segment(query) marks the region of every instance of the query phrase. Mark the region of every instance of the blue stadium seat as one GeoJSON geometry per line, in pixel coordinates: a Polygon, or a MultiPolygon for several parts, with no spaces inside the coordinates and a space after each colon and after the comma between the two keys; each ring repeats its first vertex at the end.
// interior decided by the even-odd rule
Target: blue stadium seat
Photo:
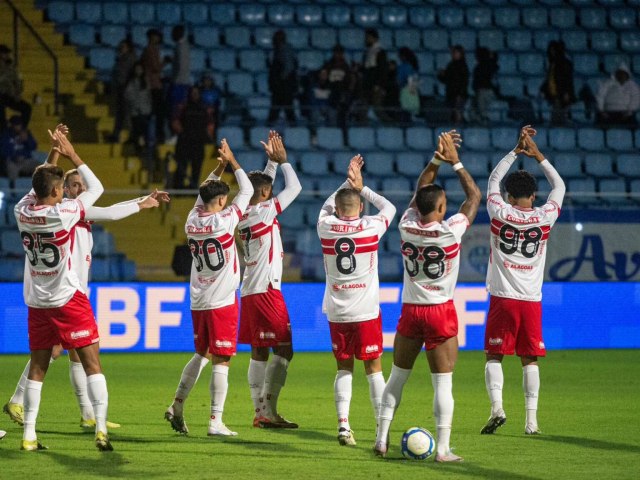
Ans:
{"type": "Polygon", "coordinates": [[[509,76],[505,76],[498,79],[500,94],[506,97],[514,97],[521,98],[524,93],[524,85],[523,80],[519,77],[509,76]]]}
{"type": "Polygon", "coordinates": [[[591,153],[586,155],[584,159],[585,171],[587,174],[598,178],[604,178],[616,176],[613,170],[613,156],[605,153],[591,153]]]}
{"type": "Polygon", "coordinates": [[[132,23],[136,25],[140,24],[144,25],[148,24],[152,24],[155,20],[155,7],[153,3],[149,2],[136,2],[134,3],[130,3],[129,7],[130,17],[132,19],[132,23]]]}
{"type": "Polygon", "coordinates": [[[386,6],[382,8],[382,23],[387,26],[394,28],[398,28],[403,27],[407,24],[407,11],[405,7],[399,6],[386,6]]]}
{"type": "Polygon", "coordinates": [[[588,50],[587,43],[587,35],[585,31],[581,30],[570,30],[562,32],[561,37],[565,44],[567,51],[584,51],[588,50]]]}
{"type": "Polygon", "coordinates": [[[47,15],[50,20],[58,24],[66,24],[72,22],[74,19],[74,3],[69,1],[54,1],[48,3],[47,8],[47,15]]]}
{"type": "Polygon", "coordinates": [[[515,29],[520,27],[520,13],[519,9],[511,7],[505,7],[501,8],[494,9],[494,21],[497,27],[501,27],[505,29],[515,29]]]}
{"type": "MultiPolygon", "coordinates": [[[[383,191],[386,197],[391,192],[394,198],[400,198],[400,197],[409,199],[412,194],[411,183],[407,178],[396,176],[397,177],[384,178],[381,183],[382,193],[383,191]]],[[[416,175],[419,175],[419,171],[416,175]]]]}
{"type": "Polygon", "coordinates": [[[103,71],[111,71],[115,64],[115,53],[112,48],[100,47],[95,47],[90,49],[89,56],[89,66],[98,70],[103,71]]]}
{"type": "Polygon", "coordinates": [[[531,49],[532,40],[532,36],[530,30],[512,30],[507,32],[507,46],[511,49],[517,51],[527,51],[531,49]]]}
{"type": "Polygon", "coordinates": [[[101,23],[102,19],[102,2],[80,2],[76,4],[76,20],[80,22],[91,24],[97,24],[101,23]]]}
{"type": "Polygon", "coordinates": [[[527,96],[532,97],[537,97],[541,86],[544,82],[545,78],[541,76],[527,76],[525,83],[525,87],[527,96]]]}
{"type": "Polygon", "coordinates": [[[90,276],[90,282],[104,282],[113,280],[117,281],[118,279],[112,277],[111,270],[111,260],[108,258],[93,258],[91,263],[90,276]]]}
{"type": "Polygon", "coordinates": [[[2,250],[5,255],[19,257],[24,257],[25,254],[21,237],[19,232],[15,229],[10,229],[8,230],[2,230],[0,237],[0,245],[2,246],[2,250]]]}
{"type": "Polygon", "coordinates": [[[182,9],[180,4],[172,2],[165,2],[161,3],[156,3],[156,18],[161,24],[168,25],[173,25],[177,24],[181,22],[182,13],[182,9]]]}
{"type": "Polygon", "coordinates": [[[330,50],[336,45],[337,41],[337,34],[335,29],[331,28],[314,28],[310,29],[311,39],[311,46],[317,48],[325,50],[330,50]]]}
{"type": "Polygon", "coordinates": [[[563,178],[579,177],[583,176],[582,165],[582,158],[580,154],[576,153],[560,153],[552,155],[551,162],[563,178]]]}
{"type": "MultiPolygon", "coordinates": [[[[264,153],[257,150],[258,149],[244,153],[241,159],[243,169],[247,172],[256,171],[263,171],[265,167],[266,163],[266,157],[264,153]]],[[[267,137],[260,135],[261,136],[256,135],[256,139],[257,138],[265,140],[267,137]]],[[[253,148],[253,142],[251,142],[252,146],[253,148]]],[[[253,131],[252,136],[253,138],[253,131]]]]}
{"type": "Polygon", "coordinates": [[[206,26],[196,26],[193,30],[194,45],[209,48],[218,47],[220,43],[219,38],[220,33],[218,28],[214,27],[206,26]]]}
{"type": "Polygon", "coordinates": [[[412,6],[410,8],[409,19],[411,24],[419,28],[428,28],[432,27],[435,23],[435,11],[433,7],[427,6],[412,6]]]}
{"type": "Polygon", "coordinates": [[[549,146],[554,149],[566,151],[567,150],[572,150],[576,148],[576,142],[575,133],[574,129],[568,128],[554,128],[549,131],[549,146]]]}
{"type": "Polygon", "coordinates": [[[596,128],[582,128],[577,132],[578,142],[579,147],[588,151],[600,151],[605,148],[604,133],[602,129],[596,128]]]}
{"type": "Polygon", "coordinates": [[[406,129],[406,144],[410,149],[419,151],[426,153],[434,148],[433,135],[432,129],[428,127],[410,127],[406,129]]]}
{"type": "Polygon", "coordinates": [[[116,253],[115,241],[113,237],[110,233],[103,230],[95,230],[93,233],[93,246],[92,253],[94,257],[103,257],[111,255],[116,253]]]}
{"type": "Polygon", "coordinates": [[[600,200],[605,200],[609,205],[623,205],[629,203],[625,179],[616,178],[618,179],[603,179],[599,181],[600,200]]]}
{"type": "Polygon", "coordinates": [[[304,67],[310,71],[320,69],[325,62],[325,59],[323,53],[319,51],[315,50],[305,50],[298,53],[298,60],[300,67],[304,67]]]}
{"type": "MultiPolygon", "coordinates": [[[[384,246],[386,251],[391,252],[396,252],[400,251],[401,245],[401,235],[399,230],[395,229],[389,229],[386,233],[384,237],[384,246]]],[[[404,212],[398,209],[396,216],[401,216],[404,212]]]]}
{"type": "Polygon", "coordinates": [[[232,149],[244,149],[244,137],[242,129],[238,127],[234,126],[222,126],[218,131],[218,138],[221,139],[225,138],[228,142],[232,149]]]}
{"type": "Polygon", "coordinates": [[[272,42],[273,36],[276,30],[276,27],[259,27],[254,30],[254,38],[256,46],[268,50],[272,50],[273,46],[272,42]]]}
{"type": "Polygon", "coordinates": [[[396,157],[396,163],[398,172],[403,175],[408,176],[412,181],[415,181],[421,173],[430,159],[430,156],[422,153],[414,152],[399,152],[396,157]]]}
{"type": "Polygon", "coordinates": [[[208,24],[209,20],[208,16],[209,10],[206,4],[202,3],[187,3],[183,5],[182,10],[183,18],[186,23],[191,24],[197,25],[204,24],[208,24]]]}
{"type": "Polygon", "coordinates": [[[289,26],[294,22],[295,10],[293,6],[285,3],[280,3],[278,4],[273,4],[268,6],[268,18],[270,23],[279,26],[289,26]]]}
{"type": "Polygon", "coordinates": [[[416,50],[420,49],[421,39],[421,35],[418,29],[398,29],[394,31],[395,42],[396,48],[407,47],[415,51],[416,50]]]}
{"type": "Polygon", "coordinates": [[[599,29],[606,28],[606,11],[600,8],[583,8],[579,10],[580,24],[583,28],[592,29],[599,29]]]}
{"type": "Polygon", "coordinates": [[[265,6],[258,3],[251,3],[243,5],[238,11],[240,20],[243,24],[255,26],[262,25],[266,22],[266,10],[265,6]]]}
{"type": "Polygon", "coordinates": [[[372,152],[365,155],[365,169],[368,174],[383,177],[392,176],[394,173],[394,161],[392,153],[380,152],[372,152]]]}
{"type": "Polygon", "coordinates": [[[370,5],[365,5],[363,4],[354,6],[353,11],[353,20],[355,24],[366,28],[376,26],[379,24],[380,18],[379,11],[377,7],[370,5]]]}
{"type": "Polygon", "coordinates": [[[217,50],[211,50],[209,56],[209,61],[211,68],[215,71],[226,72],[230,72],[236,70],[236,63],[235,52],[229,49],[221,49],[217,50]]]}
{"type": "Polygon", "coordinates": [[[207,54],[206,50],[199,48],[191,48],[190,53],[190,68],[194,78],[199,79],[201,74],[207,69],[206,61],[207,59],[207,54]]]}
{"type": "Polygon", "coordinates": [[[467,61],[475,61],[475,57],[471,53],[475,51],[477,45],[476,42],[476,31],[467,29],[453,29],[450,34],[450,43],[453,45],[460,45],[464,48],[466,52],[469,52],[469,56],[467,57],[467,61]]]}
{"type": "Polygon", "coordinates": [[[617,8],[609,10],[609,25],[615,29],[626,29],[637,28],[636,17],[636,11],[631,8],[617,8]]]}
{"type": "Polygon", "coordinates": [[[321,7],[317,5],[308,4],[306,5],[296,5],[296,18],[298,23],[304,26],[319,26],[322,22],[322,18],[323,12],[321,7]]]}
{"type": "Polygon", "coordinates": [[[596,51],[601,52],[609,52],[613,51],[617,49],[617,36],[616,32],[610,31],[596,31],[591,33],[591,48],[596,51]]]}
{"type": "Polygon", "coordinates": [[[489,150],[491,145],[490,144],[490,130],[486,128],[480,127],[474,127],[470,128],[466,128],[463,133],[463,141],[464,147],[473,150],[489,150]]]}
{"type": "Polygon", "coordinates": [[[539,29],[547,28],[548,18],[547,8],[533,7],[535,8],[526,8],[522,10],[522,22],[524,26],[534,30],[539,29]]]}
{"type": "Polygon", "coordinates": [[[488,157],[487,153],[479,152],[465,152],[463,156],[464,160],[464,165],[467,170],[474,178],[485,177],[488,175],[488,157]]]}
{"type": "Polygon", "coordinates": [[[514,148],[518,140],[519,132],[517,128],[507,127],[496,127],[491,129],[491,134],[492,146],[498,150],[507,152],[514,148]]]}
{"type": "Polygon", "coordinates": [[[131,28],[131,38],[135,46],[143,48],[147,45],[147,40],[146,33],[150,28],[154,27],[150,25],[133,25],[131,28]]]}
{"type": "Polygon", "coordinates": [[[448,38],[448,34],[446,30],[427,29],[423,31],[423,43],[424,47],[428,50],[434,51],[443,51],[448,50],[449,45],[448,38]]]}
{"type": "Polygon", "coordinates": [[[379,256],[379,276],[381,281],[398,281],[403,275],[402,259],[400,255],[396,254],[395,255],[389,254],[379,256]]]}
{"type": "Polygon", "coordinates": [[[440,7],[438,10],[438,23],[442,26],[446,28],[458,28],[462,26],[464,22],[464,12],[461,8],[455,7],[440,7]]]}
{"type": "Polygon", "coordinates": [[[458,178],[449,178],[444,182],[444,186],[447,198],[450,203],[454,205],[460,204],[465,198],[465,194],[461,184],[458,178]]]}
{"type": "Polygon", "coordinates": [[[416,56],[418,61],[418,65],[419,73],[424,74],[435,74],[434,65],[434,55],[430,52],[422,51],[417,53],[416,52],[416,56]]]}
{"type": "MultiPolygon", "coordinates": [[[[317,189],[321,198],[326,198],[338,189],[338,187],[344,183],[345,178],[342,174],[341,176],[335,175],[327,175],[326,173],[317,179],[317,189]]],[[[370,181],[372,179],[367,179],[367,183],[372,189],[370,181]]]]}
{"type": "Polygon", "coordinates": [[[338,36],[339,42],[345,49],[361,51],[363,49],[364,41],[364,33],[361,29],[349,28],[343,28],[338,31],[338,36]]]}
{"type": "Polygon", "coordinates": [[[627,31],[621,32],[620,37],[620,43],[621,47],[624,51],[633,52],[640,52],[640,34],[637,30],[635,31],[627,31]]]}
{"type": "Polygon", "coordinates": [[[2,260],[3,267],[0,271],[0,281],[7,282],[19,282],[23,280],[24,270],[24,260],[16,258],[6,258],[2,260]]]}
{"type": "Polygon", "coordinates": [[[309,47],[309,29],[306,28],[290,27],[286,29],[287,40],[290,45],[295,49],[304,49],[309,47]]]}
{"type": "Polygon", "coordinates": [[[351,13],[349,7],[342,5],[329,5],[324,8],[324,19],[326,23],[332,26],[337,27],[343,27],[348,26],[351,22],[351,13]]]}
{"type": "Polygon", "coordinates": [[[596,191],[596,181],[592,178],[581,178],[577,179],[569,179],[568,184],[568,190],[572,195],[573,201],[580,204],[591,204],[595,202],[595,198],[593,195],[596,191]]]}
{"type": "Polygon", "coordinates": [[[471,7],[466,9],[466,24],[474,29],[478,29],[490,27],[492,23],[492,12],[490,8],[482,7],[471,7]]]}
{"type": "Polygon", "coordinates": [[[129,20],[129,13],[128,8],[126,3],[122,2],[108,2],[103,4],[103,20],[109,23],[123,25],[123,26],[127,24],[129,20]]]}
{"type": "Polygon", "coordinates": [[[284,137],[287,147],[296,150],[306,150],[311,148],[310,137],[309,129],[305,127],[288,127],[285,132],[284,137]]]}
{"type": "MultiPolygon", "coordinates": [[[[421,94],[428,96],[433,96],[436,90],[436,86],[437,80],[431,76],[426,76],[419,79],[419,89],[421,94]]],[[[432,69],[431,74],[435,71],[432,69]]]]}
{"type": "Polygon", "coordinates": [[[561,29],[566,29],[575,27],[575,23],[576,11],[571,8],[551,8],[549,14],[550,12],[550,20],[551,26],[561,29]]]}
{"type": "Polygon", "coordinates": [[[350,147],[360,152],[375,149],[375,132],[373,128],[367,127],[350,127],[348,133],[348,138],[350,147]]]}
{"type": "Polygon", "coordinates": [[[631,130],[625,129],[620,129],[615,128],[607,130],[606,135],[606,141],[607,147],[613,150],[618,151],[629,151],[633,150],[633,136],[631,130]]]}
{"type": "Polygon", "coordinates": [[[251,38],[249,29],[245,27],[227,27],[224,32],[226,45],[236,48],[250,48],[250,40],[251,38]]]}
{"type": "Polygon", "coordinates": [[[640,202],[640,179],[636,179],[629,182],[629,187],[630,197],[638,202],[640,202]]]}
{"type": "Polygon", "coordinates": [[[20,198],[29,191],[32,187],[32,183],[31,178],[27,177],[19,177],[13,182],[14,188],[17,192],[17,196],[20,198]]]}
{"type": "Polygon", "coordinates": [[[96,43],[95,36],[95,29],[93,25],[83,24],[78,23],[70,25],[69,30],[69,41],[73,44],[79,46],[92,46],[96,43]]]}
{"type": "Polygon", "coordinates": [[[317,131],[317,147],[329,150],[344,149],[344,139],[342,130],[340,128],[330,127],[319,127],[317,131]]]}
{"type": "Polygon", "coordinates": [[[377,141],[377,145],[384,150],[398,151],[404,148],[404,133],[403,129],[395,127],[379,127],[376,132],[377,141]]]}
{"type": "Polygon", "coordinates": [[[504,49],[504,33],[500,30],[482,30],[478,32],[478,44],[491,50],[498,51],[504,49]]]}
{"type": "Polygon", "coordinates": [[[604,56],[604,68],[605,72],[612,74],[619,67],[621,63],[623,63],[628,66],[630,66],[630,58],[626,55],[622,55],[618,53],[608,54],[604,56]]]}
{"type": "Polygon", "coordinates": [[[518,56],[518,65],[519,71],[525,74],[530,75],[544,75],[545,71],[545,57],[540,53],[520,53],[518,56]]]}
{"type": "Polygon", "coordinates": [[[599,71],[599,58],[597,54],[591,53],[578,53],[574,55],[574,66],[575,72],[581,75],[590,75],[588,76],[598,75],[599,71]]]}
{"type": "Polygon", "coordinates": [[[541,30],[535,30],[533,33],[533,38],[534,48],[542,52],[546,52],[548,45],[551,41],[556,41],[560,39],[560,31],[555,29],[543,29],[541,30]]]}
{"type": "Polygon", "coordinates": [[[235,6],[227,2],[221,3],[212,3],[209,8],[209,15],[213,23],[220,25],[231,25],[235,23],[236,19],[236,10],[235,6]]]}
{"type": "Polygon", "coordinates": [[[239,58],[240,68],[241,68],[250,72],[259,72],[264,71],[268,68],[267,63],[267,59],[264,51],[259,49],[254,49],[250,50],[243,50],[239,52],[239,58]]]}
{"type": "Polygon", "coordinates": [[[299,228],[305,225],[304,213],[305,213],[303,205],[295,202],[288,206],[282,214],[278,216],[278,220],[281,225],[286,228],[299,228]]]}
{"type": "Polygon", "coordinates": [[[267,140],[270,128],[266,126],[255,126],[250,129],[249,138],[249,143],[250,147],[257,149],[262,153],[263,149],[261,142],[267,140]]]}
{"type": "MultiPolygon", "coordinates": [[[[326,153],[310,152],[306,152],[301,155],[300,167],[301,171],[307,174],[323,176],[326,176],[329,169],[328,155],[326,153]]],[[[340,185],[338,184],[336,188],[340,185]]]]}
{"type": "Polygon", "coordinates": [[[617,170],[618,174],[628,177],[635,178],[640,177],[640,158],[635,154],[624,154],[622,155],[618,155],[616,163],[617,165],[617,170]]]}
{"type": "Polygon", "coordinates": [[[121,25],[103,25],[100,30],[100,34],[101,44],[116,47],[120,42],[126,38],[127,32],[125,26],[121,25]]]}

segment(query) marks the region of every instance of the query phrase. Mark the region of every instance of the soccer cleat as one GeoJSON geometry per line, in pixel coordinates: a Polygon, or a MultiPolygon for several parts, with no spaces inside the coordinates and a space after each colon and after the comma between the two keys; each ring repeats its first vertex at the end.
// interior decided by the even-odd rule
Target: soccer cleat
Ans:
{"type": "Polygon", "coordinates": [[[232,431],[224,424],[220,424],[213,427],[209,425],[207,436],[238,436],[237,432],[232,431]]]}
{"type": "Polygon", "coordinates": [[[356,445],[356,443],[353,430],[350,430],[342,427],[339,428],[338,437],[339,444],[343,446],[352,446],[356,445]]]}
{"type": "Polygon", "coordinates": [[[260,418],[259,423],[259,428],[282,429],[298,429],[298,424],[289,421],[277,413],[276,415],[271,418],[264,416],[260,418]]]}
{"type": "MultiPolygon", "coordinates": [[[[80,427],[83,428],[89,429],[91,428],[95,428],[96,424],[96,423],[95,419],[85,419],[81,418],[80,427]]],[[[108,421],[106,423],[107,428],[110,429],[120,428],[121,426],[120,424],[108,421]]]]}
{"type": "Polygon", "coordinates": [[[538,426],[536,425],[527,424],[525,428],[525,434],[528,435],[539,435],[542,433],[538,426]]]}
{"type": "Polygon", "coordinates": [[[385,458],[388,450],[388,444],[386,443],[380,442],[376,442],[373,448],[373,452],[375,456],[385,458]]]}
{"type": "Polygon", "coordinates": [[[21,443],[21,447],[20,449],[24,451],[28,451],[47,450],[48,448],[36,440],[22,440],[21,443]]]}
{"type": "Polygon", "coordinates": [[[253,427],[258,428],[265,428],[260,425],[260,423],[264,421],[269,421],[263,416],[255,416],[253,420],[253,427]]]}
{"type": "Polygon", "coordinates": [[[490,417],[486,424],[481,430],[480,434],[494,434],[497,429],[501,426],[505,424],[507,419],[502,410],[498,415],[490,417]]]}
{"type": "Polygon", "coordinates": [[[12,421],[22,426],[24,422],[24,409],[22,404],[14,403],[6,403],[3,407],[3,412],[7,414],[12,421]]]}
{"type": "Polygon", "coordinates": [[[454,454],[450,451],[447,453],[442,455],[438,454],[435,455],[434,461],[437,463],[460,462],[463,462],[463,458],[454,454]]]}
{"type": "Polygon", "coordinates": [[[103,432],[99,431],[95,437],[95,442],[96,448],[100,451],[113,451],[113,447],[110,442],[107,434],[103,432]]]}
{"type": "Polygon", "coordinates": [[[171,407],[164,413],[164,419],[170,422],[172,429],[181,434],[187,435],[189,431],[185,421],[183,417],[174,415],[172,407],[171,407]]]}

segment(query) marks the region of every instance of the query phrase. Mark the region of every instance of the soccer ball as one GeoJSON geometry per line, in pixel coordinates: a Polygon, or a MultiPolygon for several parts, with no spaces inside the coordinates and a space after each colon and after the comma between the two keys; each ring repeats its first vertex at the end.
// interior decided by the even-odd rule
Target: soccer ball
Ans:
{"type": "Polygon", "coordinates": [[[411,427],[403,434],[401,442],[401,450],[404,457],[409,459],[418,460],[423,460],[429,457],[433,452],[435,448],[435,440],[432,434],[426,429],[419,427],[411,427]]]}

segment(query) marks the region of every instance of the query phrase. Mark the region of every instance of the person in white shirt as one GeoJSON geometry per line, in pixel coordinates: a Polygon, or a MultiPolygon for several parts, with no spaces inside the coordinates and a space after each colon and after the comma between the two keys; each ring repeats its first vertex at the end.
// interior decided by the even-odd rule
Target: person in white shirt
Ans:
{"type": "Polygon", "coordinates": [[[491,235],[490,254],[487,275],[487,288],[491,296],[486,328],[484,345],[486,354],[485,381],[491,404],[491,415],[485,426],[481,430],[481,434],[492,434],[507,421],[503,407],[502,394],[504,380],[501,363],[505,355],[519,355],[523,369],[523,385],[526,413],[525,434],[532,435],[540,433],[537,418],[538,397],[540,384],[538,358],[546,355],[542,334],[541,290],[543,281],[548,236],[559,216],[565,192],[565,184],[556,170],[540,151],[532,138],[537,132],[529,126],[525,126],[522,130],[517,146],[500,161],[489,177],[487,197],[487,207],[491,221],[491,235]],[[508,175],[504,182],[507,195],[507,203],[503,199],[500,192],[500,184],[519,154],[535,159],[552,187],[546,203],[540,207],[534,207],[536,188],[535,177],[525,170],[519,170],[508,175]]]}
{"type": "Polygon", "coordinates": [[[317,229],[321,241],[326,275],[326,285],[322,309],[329,321],[333,352],[337,362],[337,373],[334,385],[334,392],[338,423],[338,440],[341,445],[356,445],[355,439],[349,423],[354,357],[363,361],[370,389],[370,397],[376,419],[385,384],[380,356],[383,348],[381,315],[379,306],[378,247],[380,239],[386,231],[396,212],[393,204],[364,185],[361,171],[364,161],[359,154],[350,161],[347,180],[338,190],[327,199],[320,212],[317,229]],[[363,210],[361,196],[380,211],[377,215],[360,216],[363,210]]]}
{"type": "Polygon", "coordinates": [[[210,384],[211,404],[208,435],[237,436],[221,421],[228,389],[228,375],[230,360],[236,351],[238,316],[238,304],[236,294],[240,281],[240,266],[234,236],[234,231],[245,211],[253,194],[253,188],[249,179],[235,158],[225,138],[218,151],[220,164],[200,186],[198,198],[186,221],[185,230],[193,258],[190,283],[190,297],[194,336],[195,354],[184,368],[172,405],[165,411],[165,418],[178,433],[187,434],[188,428],[184,419],[184,405],[203,368],[208,362],[207,355],[211,355],[213,370],[210,384]],[[219,179],[227,162],[233,170],[240,189],[230,206],[226,206],[230,186],[219,179]]]}
{"type": "Polygon", "coordinates": [[[99,356],[99,334],[92,309],[81,282],[72,267],[71,256],[73,240],[73,230],[79,221],[84,220],[86,209],[91,207],[103,192],[102,184],[76,153],[72,145],[64,135],[57,131],[51,135],[57,143],[54,149],[71,160],[83,177],[88,189],[75,199],[63,199],[64,187],[64,172],[60,167],[53,165],[43,165],[37,168],[32,177],[33,188],[15,207],[14,211],[26,254],[24,295],[28,310],[29,339],[31,354],[31,361],[24,396],[24,430],[21,449],[31,451],[46,448],[38,441],[35,428],[43,383],[49,364],[53,346],[59,344],[68,349],[76,349],[87,376],[87,389],[94,411],[96,423],[95,445],[101,451],[114,450],[108,438],[106,422],[108,403],[106,379],[102,373],[99,356]]]}
{"type": "Polygon", "coordinates": [[[251,356],[248,372],[248,380],[255,413],[253,423],[254,427],[269,428],[298,428],[297,424],[287,420],[278,413],[277,404],[280,392],[286,381],[288,367],[293,355],[292,339],[289,316],[281,290],[284,252],[277,218],[298,196],[302,188],[294,170],[288,161],[282,138],[275,132],[271,130],[267,144],[263,143],[269,160],[264,172],[254,171],[247,174],[255,191],[238,227],[244,250],[245,269],[241,290],[241,307],[239,343],[251,344],[251,356]],[[272,185],[279,165],[285,177],[285,189],[274,198],[272,185]],[[273,349],[273,357],[269,363],[269,348],[273,349]]]}
{"type": "Polygon", "coordinates": [[[394,342],[394,360],[391,373],[383,394],[374,453],[383,457],[387,454],[389,430],[395,411],[399,406],[404,386],[409,377],[416,359],[424,344],[434,391],[433,408],[437,432],[436,462],[457,462],[463,459],[451,452],[449,444],[452,426],[454,403],[452,392],[452,376],[458,352],[458,322],[453,296],[459,270],[462,237],[476,216],[481,199],[481,192],[459,159],[457,149],[460,139],[456,131],[440,134],[438,150],[434,153],[434,157],[420,175],[414,196],[400,222],[401,246],[405,266],[401,313],[394,342]],[[441,162],[451,164],[459,179],[466,197],[458,213],[445,220],[447,201],[444,189],[434,183],[441,162]]]}
{"type": "MultiPolygon", "coordinates": [[[[78,222],[73,231],[74,235],[73,248],[71,252],[72,267],[79,279],[84,290],[88,291],[89,274],[92,257],[91,252],[93,244],[92,223],[96,221],[113,221],[125,218],[144,209],[158,207],[158,200],[165,202],[169,201],[168,193],[155,191],[148,196],[113,205],[109,207],[88,207],[85,212],[85,219],[78,222]]],[[[86,375],[78,354],[74,349],[69,349],[69,368],[70,378],[81,412],[80,428],[95,428],[95,420],[93,408],[87,392],[87,384],[86,375]]],[[[20,425],[24,424],[24,411],[23,402],[26,383],[30,366],[29,361],[24,369],[15,391],[10,400],[3,406],[3,410],[12,420],[20,425]]],[[[87,189],[80,172],[76,168],[66,172],[64,178],[64,193],[66,198],[75,199],[87,189]]],[[[47,159],[47,164],[57,165],[59,154],[53,147],[47,159]]],[[[62,345],[55,345],[52,350],[51,363],[63,353],[62,345]]],[[[66,136],[68,132],[67,126],[57,125],[56,131],[66,136]]],[[[121,427],[118,423],[107,421],[107,427],[111,429],[121,427]]]]}
{"type": "Polygon", "coordinates": [[[598,111],[598,122],[603,126],[608,127],[615,124],[628,125],[637,125],[636,115],[640,108],[640,86],[632,77],[628,66],[623,63],[619,65],[610,78],[602,83],[596,95],[596,99],[598,111]]]}

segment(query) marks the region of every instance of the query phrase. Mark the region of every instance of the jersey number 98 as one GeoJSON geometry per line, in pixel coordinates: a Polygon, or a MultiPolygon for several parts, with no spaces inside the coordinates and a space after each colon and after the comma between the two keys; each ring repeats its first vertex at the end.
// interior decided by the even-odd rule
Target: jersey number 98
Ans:
{"type": "Polygon", "coordinates": [[[537,254],[542,236],[542,230],[538,227],[534,227],[524,230],[519,230],[505,223],[501,228],[499,233],[500,241],[499,247],[502,252],[508,255],[514,254],[520,247],[521,254],[526,258],[532,258],[537,254]],[[521,237],[523,238],[521,245],[520,244],[521,237]]]}

